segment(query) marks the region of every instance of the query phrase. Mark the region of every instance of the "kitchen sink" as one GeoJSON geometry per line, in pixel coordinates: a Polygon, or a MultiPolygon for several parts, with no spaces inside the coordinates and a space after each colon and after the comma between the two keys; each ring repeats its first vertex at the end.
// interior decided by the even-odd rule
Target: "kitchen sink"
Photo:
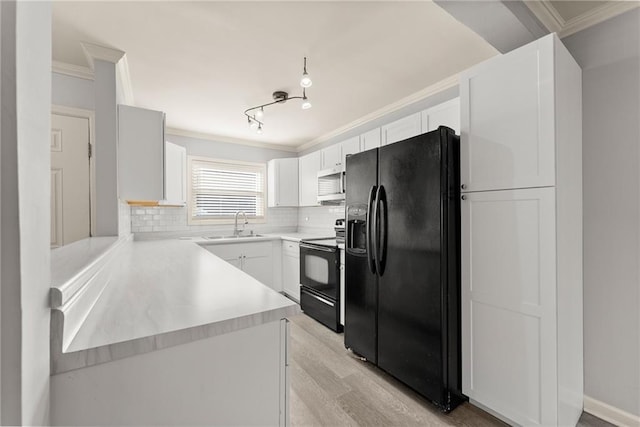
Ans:
{"type": "Polygon", "coordinates": [[[205,236],[205,238],[210,240],[223,239],[233,239],[242,238],[259,237],[263,237],[263,235],[257,234],[248,234],[246,235],[236,235],[216,236],[205,236]]]}

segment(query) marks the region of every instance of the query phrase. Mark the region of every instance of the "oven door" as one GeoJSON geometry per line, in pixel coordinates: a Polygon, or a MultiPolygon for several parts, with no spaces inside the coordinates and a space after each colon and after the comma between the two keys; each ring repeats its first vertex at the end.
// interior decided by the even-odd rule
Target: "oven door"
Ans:
{"type": "Polygon", "coordinates": [[[337,301],[339,297],[339,251],[337,247],[324,246],[301,242],[300,245],[300,282],[303,287],[307,287],[318,293],[337,301]]]}

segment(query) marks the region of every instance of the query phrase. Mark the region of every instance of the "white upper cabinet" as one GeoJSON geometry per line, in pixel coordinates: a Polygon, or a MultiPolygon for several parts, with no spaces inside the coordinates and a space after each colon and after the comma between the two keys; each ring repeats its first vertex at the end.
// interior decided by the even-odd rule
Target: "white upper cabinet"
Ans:
{"type": "Polygon", "coordinates": [[[382,126],[382,138],[381,145],[385,145],[396,142],[422,134],[421,119],[421,113],[419,112],[382,126]]]}
{"type": "Polygon", "coordinates": [[[341,157],[342,155],[341,165],[344,170],[346,166],[346,157],[349,155],[356,154],[361,151],[360,140],[360,136],[355,136],[344,141],[340,144],[341,148],[341,157]]]}
{"type": "Polygon", "coordinates": [[[378,127],[360,135],[360,139],[361,151],[365,151],[371,149],[379,147],[381,144],[381,128],[378,127]]]}
{"type": "Polygon", "coordinates": [[[165,154],[165,116],[163,112],[122,105],[118,105],[118,180],[119,198],[123,200],[148,200],[159,201],[165,198],[164,180],[165,154]]]}
{"type": "Polygon", "coordinates": [[[187,169],[186,148],[166,141],[165,150],[165,198],[168,204],[182,204],[186,203],[186,189],[187,169]]]}
{"type": "Polygon", "coordinates": [[[554,50],[553,37],[545,37],[537,41],[504,55],[488,60],[462,73],[460,79],[461,113],[461,183],[464,191],[474,191],[549,186],[554,186],[554,50]]]}
{"type": "Polygon", "coordinates": [[[325,169],[340,168],[344,169],[346,165],[346,155],[355,154],[361,151],[360,148],[360,136],[356,136],[335,144],[334,144],[325,148],[321,151],[322,155],[322,164],[321,169],[325,169]]]}
{"type": "Polygon", "coordinates": [[[321,150],[322,164],[320,169],[327,169],[339,167],[342,165],[342,159],[341,144],[334,144],[321,150]]]}
{"type": "Polygon", "coordinates": [[[322,166],[322,151],[316,151],[299,158],[299,206],[317,206],[320,204],[317,199],[317,193],[318,181],[317,174],[322,166]]]}
{"type": "Polygon", "coordinates": [[[267,165],[268,173],[268,207],[282,207],[286,206],[293,207],[298,206],[299,189],[298,188],[299,183],[298,172],[298,158],[285,158],[283,159],[274,159],[269,161],[267,165]]]}
{"type": "Polygon", "coordinates": [[[454,130],[456,134],[460,134],[460,98],[455,98],[453,99],[442,103],[423,111],[422,113],[422,132],[425,133],[435,130],[440,126],[446,126],[454,130]]]}

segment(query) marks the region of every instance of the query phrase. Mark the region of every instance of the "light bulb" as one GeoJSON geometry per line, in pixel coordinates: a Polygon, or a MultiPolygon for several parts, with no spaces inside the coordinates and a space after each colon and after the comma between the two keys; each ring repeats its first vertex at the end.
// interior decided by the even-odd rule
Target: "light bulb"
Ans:
{"type": "Polygon", "coordinates": [[[303,101],[302,105],[302,109],[304,110],[309,109],[313,106],[312,105],[309,100],[305,98],[303,101]]]}
{"type": "Polygon", "coordinates": [[[312,86],[312,81],[308,73],[305,71],[302,76],[301,80],[300,81],[300,86],[304,88],[307,88],[312,86]]]}
{"type": "Polygon", "coordinates": [[[256,132],[258,133],[256,134],[261,134],[263,133],[262,126],[263,125],[259,124],[256,132]]]}
{"type": "Polygon", "coordinates": [[[254,120],[249,119],[249,125],[251,129],[255,129],[257,128],[259,124],[254,120]]]}
{"type": "Polygon", "coordinates": [[[255,118],[261,121],[264,116],[264,110],[262,106],[259,111],[258,109],[255,114],[255,118]]]}

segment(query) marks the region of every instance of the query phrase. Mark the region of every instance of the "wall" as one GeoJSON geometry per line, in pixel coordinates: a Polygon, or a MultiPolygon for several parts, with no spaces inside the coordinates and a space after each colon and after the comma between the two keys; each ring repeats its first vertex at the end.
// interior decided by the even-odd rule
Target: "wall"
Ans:
{"type": "Polygon", "coordinates": [[[52,73],[52,104],[90,110],[94,110],[95,106],[95,86],[94,81],[56,73],[52,73]]]}
{"type": "Polygon", "coordinates": [[[49,179],[50,169],[51,15],[51,5],[47,2],[2,2],[0,6],[2,21],[2,73],[1,148],[0,162],[1,184],[1,257],[2,347],[2,379],[1,424],[49,424],[49,318],[48,295],[50,279],[50,256],[49,247],[50,225],[49,213],[50,195],[49,179]]]}
{"type": "Polygon", "coordinates": [[[118,234],[118,220],[117,171],[117,115],[116,92],[116,77],[115,64],[101,60],[95,59],[94,64],[95,104],[95,128],[96,142],[95,147],[96,165],[95,169],[96,189],[96,223],[95,228],[96,236],[113,236],[118,234]]]}
{"type": "Polygon", "coordinates": [[[640,156],[640,10],[636,9],[570,36],[562,40],[583,69],[583,199],[584,237],[584,346],[585,395],[633,414],[640,415],[640,156]]]}
{"type": "Polygon", "coordinates": [[[188,156],[200,156],[221,159],[247,161],[248,162],[264,162],[276,158],[281,158],[296,157],[297,153],[282,150],[278,150],[216,141],[197,138],[174,135],[167,133],[165,139],[170,142],[180,145],[186,148],[188,156]]]}

